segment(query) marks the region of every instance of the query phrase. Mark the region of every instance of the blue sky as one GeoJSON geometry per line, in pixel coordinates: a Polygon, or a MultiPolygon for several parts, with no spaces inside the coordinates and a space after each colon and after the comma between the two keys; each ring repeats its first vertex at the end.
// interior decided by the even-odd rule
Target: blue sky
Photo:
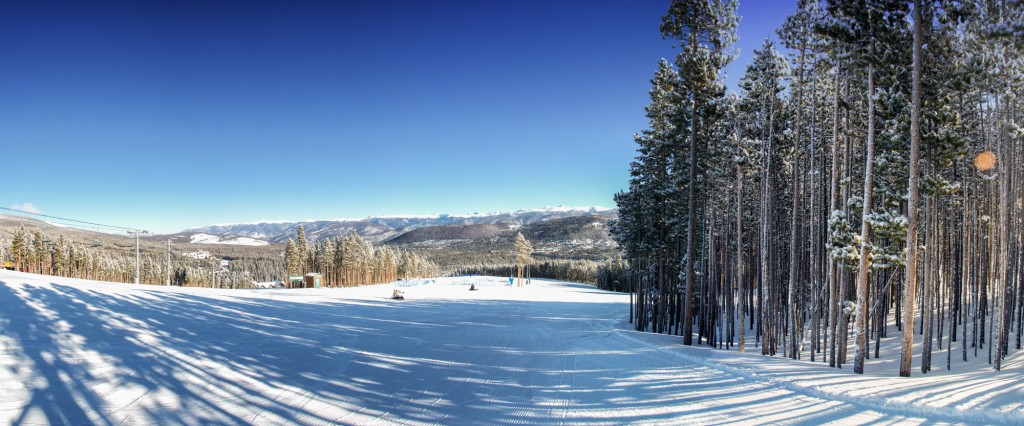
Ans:
{"type": "MultiPolygon", "coordinates": [[[[625,187],[635,147],[631,136],[645,127],[643,108],[658,58],[675,56],[670,41],[660,39],[657,27],[669,1],[378,1],[244,1],[5,2],[0,7],[0,136],[5,177],[0,206],[33,209],[52,215],[168,233],[188,227],[216,223],[387,215],[505,211],[563,205],[615,207],[611,195],[625,187]]],[[[794,7],[795,1],[741,3],[740,58],[728,70],[733,88],[751,54],[794,7]]]]}

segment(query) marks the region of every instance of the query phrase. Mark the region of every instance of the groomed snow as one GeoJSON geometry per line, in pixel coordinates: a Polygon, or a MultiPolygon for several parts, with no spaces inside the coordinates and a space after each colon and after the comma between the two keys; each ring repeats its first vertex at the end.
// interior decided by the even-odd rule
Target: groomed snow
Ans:
{"type": "Polygon", "coordinates": [[[677,337],[631,331],[626,319],[628,295],[605,292],[583,285],[537,280],[525,288],[508,287],[506,278],[450,278],[404,288],[406,301],[388,300],[396,284],[347,289],[265,290],[221,290],[113,284],[0,271],[0,424],[558,424],[911,423],[1024,424],[1021,358],[1011,358],[1001,373],[979,365],[899,379],[884,361],[869,360],[864,377],[808,362],[699,347],[683,347],[677,337]],[[480,291],[467,291],[472,282],[480,291]]]}

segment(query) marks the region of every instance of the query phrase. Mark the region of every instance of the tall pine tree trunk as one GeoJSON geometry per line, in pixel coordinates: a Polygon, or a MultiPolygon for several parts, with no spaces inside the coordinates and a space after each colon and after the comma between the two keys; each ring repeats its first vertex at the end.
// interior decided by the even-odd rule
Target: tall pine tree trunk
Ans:
{"type": "Polygon", "coordinates": [[[736,271],[736,281],[740,299],[739,320],[739,352],[745,352],[745,315],[747,307],[745,292],[746,287],[744,277],[743,248],[742,219],[742,191],[743,179],[741,166],[737,166],[736,175],[736,195],[737,199],[736,216],[736,235],[737,241],[736,258],[737,264],[736,271]]]}
{"type": "Polygon", "coordinates": [[[856,291],[855,343],[856,348],[854,364],[854,371],[859,374],[864,374],[864,358],[868,349],[866,327],[867,311],[868,285],[870,268],[871,238],[869,219],[872,207],[873,166],[874,150],[875,117],[874,108],[874,64],[868,63],[868,107],[867,119],[868,125],[865,152],[865,168],[861,230],[860,255],[856,291]]]}
{"type": "MultiPolygon", "coordinates": [[[[937,225],[938,217],[937,212],[938,194],[928,197],[927,208],[927,221],[925,262],[924,269],[925,271],[921,299],[921,323],[922,345],[921,368],[922,373],[928,373],[931,368],[933,312],[933,296],[938,256],[937,225]]],[[[933,174],[934,170],[929,154],[928,159],[929,168],[928,172],[933,174]]]]}
{"type": "Polygon", "coordinates": [[[805,53],[801,48],[798,62],[796,107],[798,111],[795,118],[796,122],[795,147],[793,154],[792,181],[792,201],[790,243],[789,278],[787,296],[787,305],[789,312],[790,330],[789,356],[793,359],[798,359],[798,343],[801,337],[797,319],[798,312],[797,305],[799,301],[797,292],[798,236],[798,212],[800,204],[800,153],[803,125],[802,121],[803,109],[803,77],[805,53]]]}
{"type": "Polygon", "coordinates": [[[768,136],[764,152],[765,157],[762,178],[763,188],[762,193],[760,235],[761,281],[760,304],[759,314],[762,343],[762,354],[771,354],[770,335],[773,321],[769,320],[770,316],[765,314],[766,309],[772,301],[770,294],[771,289],[770,238],[768,232],[771,220],[771,206],[775,204],[771,203],[771,161],[774,118],[774,101],[772,94],[769,99],[769,125],[768,136]]]}
{"type": "Polygon", "coordinates": [[[921,85],[922,38],[921,19],[921,0],[915,0],[913,26],[912,110],[911,115],[911,149],[910,158],[907,244],[906,283],[904,288],[902,325],[903,329],[902,348],[899,375],[903,377],[909,377],[911,368],[913,333],[914,304],[917,285],[918,240],[918,208],[920,201],[920,163],[921,85]]]}
{"type": "MultiPolygon", "coordinates": [[[[1009,227],[1008,208],[1010,195],[1009,190],[1009,177],[1010,171],[1007,160],[1008,154],[1003,131],[999,130],[997,136],[997,152],[998,156],[997,169],[999,179],[998,183],[1000,191],[999,202],[999,241],[997,266],[999,277],[995,287],[995,295],[996,307],[993,320],[995,330],[992,337],[994,349],[993,367],[997,371],[1001,369],[1002,349],[1006,342],[1006,318],[1008,266],[1009,260],[1008,248],[1009,240],[1009,227]]],[[[1004,101],[1003,110],[1009,115],[1004,101]]],[[[998,120],[999,115],[998,108],[996,115],[998,120]]]]}
{"type": "MultiPolygon", "coordinates": [[[[838,209],[838,202],[840,195],[840,188],[839,125],[840,120],[839,107],[839,95],[840,69],[837,64],[836,69],[833,97],[833,134],[831,154],[831,183],[830,188],[829,219],[838,209]]],[[[838,266],[835,258],[829,253],[828,258],[828,277],[829,299],[827,308],[828,320],[828,336],[829,363],[830,367],[836,367],[837,335],[839,311],[838,276],[838,266]]]]}
{"type": "Polygon", "coordinates": [[[690,143],[689,196],[686,266],[686,281],[685,300],[683,304],[683,345],[692,345],[692,329],[693,325],[692,308],[692,303],[694,287],[696,235],[695,229],[696,225],[696,180],[697,156],[696,152],[697,142],[697,84],[692,82],[691,87],[692,110],[690,143]]]}

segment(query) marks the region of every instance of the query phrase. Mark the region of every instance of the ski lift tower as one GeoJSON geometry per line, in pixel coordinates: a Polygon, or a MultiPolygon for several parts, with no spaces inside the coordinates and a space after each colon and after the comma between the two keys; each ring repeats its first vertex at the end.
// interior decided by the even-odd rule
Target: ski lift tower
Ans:
{"type": "Polygon", "coordinates": [[[140,261],[139,238],[140,234],[148,234],[148,231],[135,229],[136,230],[129,230],[128,234],[135,237],[136,255],[136,268],[134,281],[135,285],[140,283],[140,261]]]}

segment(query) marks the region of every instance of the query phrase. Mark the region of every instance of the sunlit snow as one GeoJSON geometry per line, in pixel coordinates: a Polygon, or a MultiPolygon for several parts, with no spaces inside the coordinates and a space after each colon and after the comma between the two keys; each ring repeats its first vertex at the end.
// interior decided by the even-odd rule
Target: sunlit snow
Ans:
{"type": "Polygon", "coordinates": [[[679,337],[635,332],[626,323],[629,296],[597,290],[591,286],[539,280],[521,288],[507,286],[507,277],[445,278],[405,288],[405,301],[388,300],[396,284],[344,289],[295,289],[225,290],[113,284],[4,271],[0,272],[0,418],[2,424],[523,424],[907,423],[1024,423],[1021,357],[1010,358],[999,373],[981,363],[900,379],[891,360],[868,360],[864,377],[811,362],[701,347],[682,347],[679,337]]]}

